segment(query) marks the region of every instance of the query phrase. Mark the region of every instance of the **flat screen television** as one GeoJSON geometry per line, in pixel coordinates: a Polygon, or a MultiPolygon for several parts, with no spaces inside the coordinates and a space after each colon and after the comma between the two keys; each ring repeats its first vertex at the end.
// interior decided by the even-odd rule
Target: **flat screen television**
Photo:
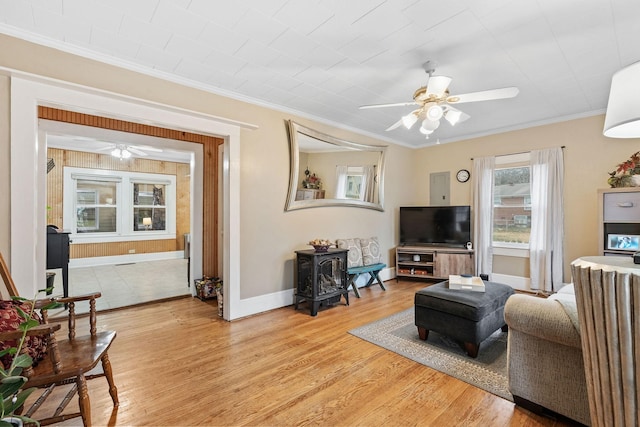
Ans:
{"type": "Polygon", "coordinates": [[[471,241],[471,211],[470,206],[431,206],[425,207],[412,206],[408,207],[400,207],[400,245],[439,245],[453,247],[465,247],[467,242],[471,241]]]}

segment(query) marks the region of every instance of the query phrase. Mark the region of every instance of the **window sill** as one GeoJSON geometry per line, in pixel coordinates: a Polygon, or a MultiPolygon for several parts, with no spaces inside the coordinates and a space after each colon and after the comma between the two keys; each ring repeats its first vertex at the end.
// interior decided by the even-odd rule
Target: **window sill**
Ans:
{"type": "Polygon", "coordinates": [[[513,245],[513,246],[506,244],[502,244],[498,245],[494,244],[493,247],[493,255],[514,257],[525,258],[529,258],[529,249],[525,247],[517,246],[513,245]]]}

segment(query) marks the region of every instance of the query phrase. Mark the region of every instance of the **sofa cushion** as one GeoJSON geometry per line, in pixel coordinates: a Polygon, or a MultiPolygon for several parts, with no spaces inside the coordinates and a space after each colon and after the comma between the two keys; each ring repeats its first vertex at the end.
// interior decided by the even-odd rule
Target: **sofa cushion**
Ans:
{"type": "Polygon", "coordinates": [[[377,237],[372,237],[365,239],[359,239],[359,242],[362,249],[363,265],[370,265],[377,264],[381,262],[381,255],[380,246],[377,237]]]}
{"type": "Polygon", "coordinates": [[[360,244],[360,239],[354,238],[350,238],[348,239],[337,239],[336,242],[338,248],[344,249],[348,249],[347,268],[358,267],[363,265],[363,255],[360,244]]]}

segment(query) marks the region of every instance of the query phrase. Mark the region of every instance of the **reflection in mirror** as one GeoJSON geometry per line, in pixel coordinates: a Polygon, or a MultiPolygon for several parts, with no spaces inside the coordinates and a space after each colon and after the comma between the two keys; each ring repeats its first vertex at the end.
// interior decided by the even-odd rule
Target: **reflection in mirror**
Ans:
{"type": "Polygon", "coordinates": [[[385,146],[374,146],[354,143],[333,137],[303,126],[289,120],[287,126],[290,145],[290,153],[291,161],[289,190],[285,210],[292,210],[312,207],[331,206],[347,206],[367,208],[383,211],[383,175],[385,146]]]}

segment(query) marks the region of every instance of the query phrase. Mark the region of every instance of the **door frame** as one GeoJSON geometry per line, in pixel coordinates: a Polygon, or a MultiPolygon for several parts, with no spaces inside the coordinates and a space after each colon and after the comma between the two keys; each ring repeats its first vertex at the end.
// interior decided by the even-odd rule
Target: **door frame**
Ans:
{"type": "MultiPolygon", "coordinates": [[[[223,245],[224,275],[224,319],[231,320],[238,317],[240,296],[240,239],[231,240],[229,236],[240,236],[240,182],[240,128],[256,129],[256,126],[222,118],[85,87],[33,76],[12,75],[11,83],[11,270],[21,295],[34,295],[45,277],[46,265],[46,237],[45,233],[46,217],[42,214],[46,208],[46,164],[46,142],[38,138],[38,105],[84,112],[110,117],[218,136],[224,140],[224,240],[223,245]]],[[[202,239],[195,239],[192,243],[194,274],[202,274],[202,239]]],[[[202,221],[195,220],[191,225],[195,235],[202,236],[202,221]]],[[[202,215],[202,200],[194,202],[195,215],[202,215]]]]}

